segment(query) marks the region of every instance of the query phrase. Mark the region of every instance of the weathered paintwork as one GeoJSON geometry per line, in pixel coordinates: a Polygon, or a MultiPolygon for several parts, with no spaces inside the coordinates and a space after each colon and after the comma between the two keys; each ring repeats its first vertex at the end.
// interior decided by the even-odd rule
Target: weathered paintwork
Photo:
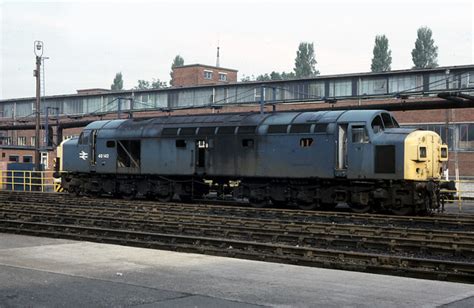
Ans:
{"type": "Polygon", "coordinates": [[[245,177],[286,178],[332,178],[337,177],[351,179],[395,179],[426,180],[440,177],[441,161],[440,157],[441,139],[433,132],[399,128],[389,113],[379,110],[295,112],[260,114],[244,114],[166,117],[146,120],[114,120],[93,122],[86,127],[80,137],[64,142],[60,151],[62,167],[65,171],[85,173],[93,172],[106,174],[127,173],[164,175],[201,175],[211,177],[241,178],[245,177]],[[139,168],[117,168],[117,148],[123,140],[140,140],[139,168]],[[390,146],[394,153],[394,171],[385,173],[375,170],[375,150],[376,146],[390,146]],[[416,152],[421,144],[427,147],[429,159],[425,161],[418,161],[416,152]],[[310,129],[306,132],[292,133],[291,128],[297,125],[307,125],[310,129]],[[385,126],[377,132],[374,122],[378,116],[385,126]],[[363,127],[367,136],[362,143],[356,137],[363,127]],[[176,133],[165,135],[163,130],[177,128],[176,133]],[[222,127],[230,127],[228,134],[220,134],[222,127]],[[269,132],[270,128],[280,126],[280,132],[269,132]],[[114,147],[107,146],[109,141],[114,141],[114,147]],[[207,129],[207,133],[200,134],[207,129]]]}

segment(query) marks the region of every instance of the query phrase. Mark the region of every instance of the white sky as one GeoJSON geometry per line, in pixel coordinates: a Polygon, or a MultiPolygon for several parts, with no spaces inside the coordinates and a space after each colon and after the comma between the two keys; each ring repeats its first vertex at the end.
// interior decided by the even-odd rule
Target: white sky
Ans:
{"type": "Polygon", "coordinates": [[[125,89],[134,87],[139,79],[149,80],[157,78],[168,82],[171,62],[176,54],[182,55],[186,64],[198,63],[215,65],[216,44],[219,39],[221,48],[221,66],[239,70],[239,79],[244,75],[256,75],[273,71],[289,71],[293,69],[297,46],[302,41],[314,42],[317,67],[322,75],[369,71],[375,34],[384,34],[388,37],[393,59],[391,69],[407,69],[413,66],[411,55],[418,27],[426,25],[432,29],[435,42],[439,48],[438,62],[441,66],[470,64],[474,63],[474,25],[472,0],[442,1],[431,0],[363,1],[305,1],[301,0],[263,1],[240,0],[236,1],[109,1],[16,1],[0,0],[0,99],[35,96],[35,82],[32,74],[35,64],[33,45],[34,40],[44,40],[46,61],[46,95],[75,93],[76,89],[93,88],[109,88],[116,72],[122,71],[125,89]]]}

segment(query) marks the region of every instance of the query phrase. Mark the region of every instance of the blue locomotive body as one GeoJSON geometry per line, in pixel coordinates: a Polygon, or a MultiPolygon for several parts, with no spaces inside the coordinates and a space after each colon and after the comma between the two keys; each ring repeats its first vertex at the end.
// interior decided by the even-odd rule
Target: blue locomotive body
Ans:
{"type": "Polygon", "coordinates": [[[226,114],[160,117],[152,119],[109,120],[93,122],[86,127],[79,137],[63,142],[58,160],[61,164],[63,187],[70,192],[96,194],[106,193],[130,197],[145,196],[169,201],[174,195],[186,199],[201,198],[212,189],[221,194],[233,193],[235,197],[247,198],[254,206],[263,206],[269,203],[291,203],[305,209],[334,207],[338,202],[347,202],[356,212],[379,208],[393,210],[398,213],[427,210],[439,206],[437,199],[442,164],[447,158],[447,148],[436,133],[401,128],[389,112],[378,110],[347,111],[289,112],[263,114],[226,114]]]}

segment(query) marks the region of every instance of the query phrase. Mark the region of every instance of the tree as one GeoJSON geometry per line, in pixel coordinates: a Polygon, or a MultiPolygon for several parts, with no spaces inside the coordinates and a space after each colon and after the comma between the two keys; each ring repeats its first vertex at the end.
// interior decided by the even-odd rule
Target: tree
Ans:
{"type": "Polygon", "coordinates": [[[170,81],[170,85],[173,85],[173,70],[175,67],[179,67],[184,65],[184,60],[179,54],[177,55],[176,55],[172,62],[170,75],[171,79],[170,81]]]}
{"type": "Polygon", "coordinates": [[[260,75],[256,77],[256,81],[270,81],[271,79],[270,75],[267,73],[260,75]]]}
{"type": "Polygon", "coordinates": [[[150,83],[148,81],[144,80],[138,80],[138,85],[133,89],[139,90],[150,89],[150,83]]]}
{"type": "Polygon", "coordinates": [[[156,79],[154,77],[152,82],[144,80],[138,80],[138,85],[133,88],[137,90],[154,89],[159,89],[167,87],[167,83],[165,82],[160,81],[160,79],[156,79]]]}
{"type": "Polygon", "coordinates": [[[154,89],[158,89],[165,88],[167,87],[167,83],[165,82],[160,81],[160,79],[154,79],[153,77],[153,81],[151,83],[151,88],[154,89]]]}
{"type": "MultiPolygon", "coordinates": [[[[294,72],[288,72],[290,73],[282,72],[281,77],[282,80],[294,79],[297,78],[294,72]]],[[[319,72],[318,73],[319,75],[319,72]]]]}
{"type": "Polygon", "coordinates": [[[297,55],[295,59],[295,66],[294,71],[296,78],[304,78],[313,77],[319,74],[319,71],[314,67],[317,63],[314,53],[314,47],[313,43],[301,42],[297,51],[297,55]]]}
{"type": "Polygon", "coordinates": [[[437,59],[438,53],[438,47],[434,45],[434,41],[432,37],[432,32],[430,28],[426,27],[422,27],[417,30],[417,39],[415,43],[415,47],[412,51],[412,59],[414,64],[414,68],[433,68],[438,67],[437,59]]]}
{"type": "Polygon", "coordinates": [[[375,45],[373,51],[373,55],[371,67],[371,72],[383,72],[391,70],[391,65],[392,59],[391,55],[391,51],[389,48],[388,38],[384,35],[377,35],[375,39],[375,45]]]}
{"type": "Polygon", "coordinates": [[[111,90],[122,90],[123,88],[123,82],[122,73],[120,72],[118,73],[116,73],[115,77],[111,86],[111,90]]]}
{"type": "Polygon", "coordinates": [[[273,80],[282,80],[282,77],[280,73],[278,72],[272,71],[270,74],[270,79],[273,80]]]}

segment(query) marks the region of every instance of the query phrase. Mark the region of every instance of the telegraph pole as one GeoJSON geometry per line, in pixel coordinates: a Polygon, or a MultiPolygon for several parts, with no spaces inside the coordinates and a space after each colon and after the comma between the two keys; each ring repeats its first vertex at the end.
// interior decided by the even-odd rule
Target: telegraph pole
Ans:
{"type": "Polygon", "coordinates": [[[35,170],[40,172],[41,168],[41,164],[40,141],[40,94],[41,88],[40,81],[41,83],[40,76],[40,69],[42,60],[43,50],[43,41],[34,41],[34,49],[36,57],[36,68],[34,72],[34,76],[36,79],[36,90],[35,113],[35,118],[36,122],[35,129],[35,170]]]}

